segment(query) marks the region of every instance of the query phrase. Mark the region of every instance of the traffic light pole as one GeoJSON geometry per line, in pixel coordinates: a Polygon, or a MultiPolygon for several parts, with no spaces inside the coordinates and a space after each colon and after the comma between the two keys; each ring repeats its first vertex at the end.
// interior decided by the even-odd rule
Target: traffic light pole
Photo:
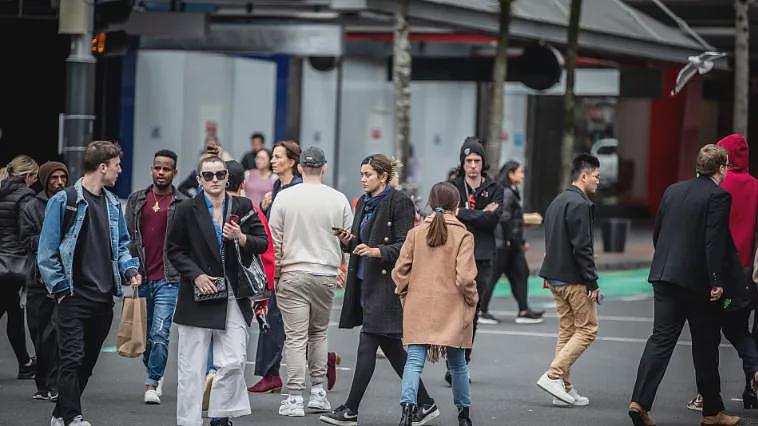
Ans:
{"type": "Polygon", "coordinates": [[[60,116],[59,146],[69,170],[69,176],[74,179],[78,179],[82,175],[84,151],[92,139],[94,122],[95,69],[96,61],[91,52],[92,26],[94,7],[94,2],[85,0],[62,0],[59,28],[60,34],[70,34],[71,40],[70,54],[66,59],[66,97],[64,113],[60,116]]]}

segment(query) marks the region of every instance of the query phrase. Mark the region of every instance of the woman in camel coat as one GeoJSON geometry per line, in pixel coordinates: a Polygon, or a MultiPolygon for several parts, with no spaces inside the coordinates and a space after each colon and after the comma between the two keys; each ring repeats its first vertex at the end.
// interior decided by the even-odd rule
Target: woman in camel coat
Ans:
{"type": "Polygon", "coordinates": [[[409,231],[392,274],[403,305],[403,341],[408,347],[408,356],[404,370],[401,403],[403,410],[401,425],[410,425],[416,406],[416,395],[425,357],[434,362],[441,357],[446,357],[448,368],[452,376],[454,401],[459,411],[459,425],[471,425],[469,414],[470,396],[467,365],[465,359],[465,348],[471,348],[473,332],[472,325],[478,298],[475,280],[477,272],[473,251],[474,237],[456,217],[459,198],[457,189],[449,183],[438,183],[430,190],[429,203],[435,213],[418,226],[409,231]]]}

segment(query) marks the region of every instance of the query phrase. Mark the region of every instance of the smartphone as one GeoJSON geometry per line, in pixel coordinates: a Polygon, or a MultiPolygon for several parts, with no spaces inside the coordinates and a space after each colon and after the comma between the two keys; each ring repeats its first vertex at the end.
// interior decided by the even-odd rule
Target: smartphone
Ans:
{"type": "Polygon", "coordinates": [[[234,224],[237,225],[238,225],[240,220],[239,216],[235,214],[231,214],[229,217],[229,222],[234,224]]]}
{"type": "Polygon", "coordinates": [[[345,233],[349,233],[349,231],[345,229],[333,226],[332,228],[331,226],[331,230],[336,233],[342,232],[345,233]]]}

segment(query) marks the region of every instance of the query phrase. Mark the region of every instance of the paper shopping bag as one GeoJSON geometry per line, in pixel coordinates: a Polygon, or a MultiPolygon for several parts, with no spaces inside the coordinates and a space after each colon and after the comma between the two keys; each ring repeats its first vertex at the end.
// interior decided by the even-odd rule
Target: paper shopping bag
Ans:
{"type": "Polygon", "coordinates": [[[133,287],[133,296],[124,298],[123,302],[122,315],[117,337],[117,350],[119,355],[132,358],[137,357],[143,354],[146,348],[146,302],[145,298],[138,297],[137,287],[133,287]]]}

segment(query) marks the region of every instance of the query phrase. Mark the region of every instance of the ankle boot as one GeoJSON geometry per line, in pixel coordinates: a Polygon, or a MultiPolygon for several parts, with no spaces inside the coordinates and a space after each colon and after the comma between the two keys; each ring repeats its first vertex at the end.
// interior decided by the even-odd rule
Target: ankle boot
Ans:
{"type": "Polygon", "coordinates": [[[458,409],[458,425],[461,426],[471,426],[472,424],[470,417],[470,411],[469,407],[462,407],[458,409]]]}
{"type": "Polygon", "coordinates": [[[416,405],[408,403],[402,403],[402,416],[400,421],[399,426],[412,426],[415,410],[416,412],[416,405]]]}

